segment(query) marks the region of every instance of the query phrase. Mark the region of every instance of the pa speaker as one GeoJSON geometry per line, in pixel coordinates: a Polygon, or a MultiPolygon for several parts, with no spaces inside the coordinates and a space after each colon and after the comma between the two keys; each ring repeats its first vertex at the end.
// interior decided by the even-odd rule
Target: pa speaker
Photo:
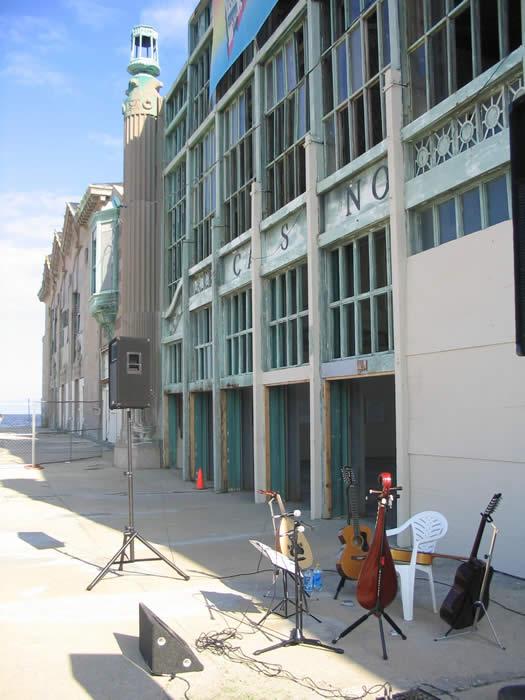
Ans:
{"type": "Polygon", "coordinates": [[[193,671],[202,671],[204,667],[191,650],[185,641],[173,631],[149,609],[143,604],[139,602],[139,645],[142,656],[150,668],[153,675],[171,675],[193,671]]]}
{"type": "Polygon", "coordinates": [[[516,353],[522,357],[525,353],[525,94],[511,102],[509,120],[512,194],[513,243],[514,255],[515,310],[516,342],[516,353]]]}
{"type": "Polygon", "coordinates": [[[151,344],[149,338],[117,337],[109,343],[109,404],[111,409],[145,408],[151,406],[152,395],[150,362],[151,352],[151,344]]]}

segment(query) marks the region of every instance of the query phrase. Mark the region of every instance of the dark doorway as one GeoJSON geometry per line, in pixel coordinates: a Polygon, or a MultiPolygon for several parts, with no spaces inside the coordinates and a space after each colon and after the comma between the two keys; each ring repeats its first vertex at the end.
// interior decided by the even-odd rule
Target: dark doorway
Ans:
{"type": "Polygon", "coordinates": [[[248,490],[253,490],[254,486],[253,463],[253,392],[251,387],[236,389],[224,391],[225,404],[222,409],[226,411],[226,419],[225,454],[227,487],[229,491],[248,490]]]}

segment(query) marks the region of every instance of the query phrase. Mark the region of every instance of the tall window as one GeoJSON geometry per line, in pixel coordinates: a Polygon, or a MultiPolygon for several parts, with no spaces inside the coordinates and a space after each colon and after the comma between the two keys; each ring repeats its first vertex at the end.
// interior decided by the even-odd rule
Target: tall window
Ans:
{"type": "Polygon", "coordinates": [[[182,341],[179,341],[168,345],[168,383],[173,384],[182,383],[182,341]]]}
{"type": "Polygon", "coordinates": [[[298,267],[288,270],[269,279],[270,296],[269,333],[270,347],[269,368],[277,368],[305,364],[309,362],[308,300],[308,280],[307,265],[303,264],[298,267]]]}
{"type": "Polygon", "coordinates": [[[386,135],[386,124],[384,100],[385,73],[390,61],[390,47],[387,0],[372,2],[365,0],[331,0],[323,6],[321,31],[322,43],[323,119],[326,165],[326,174],[332,173],[384,139],[386,135]]]}
{"type": "Polygon", "coordinates": [[[224,300],[225,325],[226,329],[226,375],[229,376],[251,372],[253,368],[252,351],[252,299],[251,288],[230,296],[224,300]]]}
{"type": "Polygon", "coordinates": [[[212,222],[215,211],[215,132],[213,128],[197,145],[192,151],[192,170],[193,174],[192,189],[192,218],[193,260],[194,264],[211,254],[212,232],[212,222]]]}
{"type": "Polygon", "coordinates": [[[307,81],[305,73],[305,55],[304,30],[302,25],[280,50],[265,66],[266,96],[265,134],[266,140],[267,214],[274,212],[305,191],[305,164],[304,137],[309,127],[309,118],[307,106],[307,81]]]}
{"type": "Polygon", "coordinates": [[[327,274],[329,281],[329,293],[330,359],[358,356],[393,350],[391,282],[389,256],[389,238],[387,230],[383,228],[332,250],[329,254],[327,274]]]}
{"type": "Polygon", "coordinates": [[[166,100],[166,113],[165,122],[167,128],[179,112],[186,103],[187,99],[187,81],[183,79],[171,95],[166,100]]]}
{"type": "Polygon", "coordinates": [[[465,190],[446,195],[412,212],[412,230],[411,253],[418,253],[467,235],[510,218],[509,193],[509,173],[500,173],[480,183],[465,185],[465,190]]]}
{"type": "Polygon", "coordinates": [[[185,116],[182,116],[179,122],[166,134],[165,141],[165,160],[168,164],[182,149],[186,142],[186,121],[185,116]]]}
{"type": "Polygon", "coordinates": [[[192,22],[190,26],[190,52],[194,50],[198,44],[200,40],[207,30],[210,24],[211,16],[211,9],[210,4],[207,4],[192,22]]]}
{"type": "Polygon", "coordinates": [[[97,235],[96,226],[92,229],[91,238],[91,293],[94,294],[97,292],[97,235]]]}
{"type": "Polygon", "coordinates": [[[182,269],[183,247],[185,238],[186,218],[186,165],[183,161],[176,169],[167,176],[166,181],[167,227],[167,274],[168,294],[169,300],[173,298],[178,280],[182,277],[182,269]]]}
{"type": "Polygon", "coordinates": [[[192,313],[193,357],[193,380],[200,380],[209,379],[213,377],[212,359],[212,312],[211,307],[205,307],[192,313]]]}
{"type": "Polygon", "coordinates": [[[422,114],[499,61],[521,45],[521,0],[462,0],[420,0],[405,3],[406,39],[408,50],[409,85],[411,100],[411,115],[413,119],[422,114]]]}
{"type": "Polygon", "coordinates": [[[251,225],[251,205],[250,192],[251,184],[254,178],[253,157],[253,118],[252,89],[251,85],[244,90],[226,111],[224,117],[224,137],[225,151],[223,164],[224,182],[225,224],[226,222],[225,241],[230,241],[249,229],[251,225]]]}
{"type": "Polygon", "coordinates": [[[211,44],[208,44],[190,65],[190,69],[192,73],[192,79],[193,93],[190,105],[192,117],[191,120],[192,131],[196,130],[210,112],[209,88],[210,66],[211,44]]]}

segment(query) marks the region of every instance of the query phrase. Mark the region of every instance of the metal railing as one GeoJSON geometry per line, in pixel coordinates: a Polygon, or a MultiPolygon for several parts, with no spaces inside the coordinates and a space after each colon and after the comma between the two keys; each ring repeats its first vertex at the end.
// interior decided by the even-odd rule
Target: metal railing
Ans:
{"type": "Polygon", "coordinates": [[[76,460],[101,456],[104,446],[102,439],[102,407],[100,401],[36,401],[4,402],[0,401],[0,463],[47,464],[55,462],[71,462],[76,460]]]}

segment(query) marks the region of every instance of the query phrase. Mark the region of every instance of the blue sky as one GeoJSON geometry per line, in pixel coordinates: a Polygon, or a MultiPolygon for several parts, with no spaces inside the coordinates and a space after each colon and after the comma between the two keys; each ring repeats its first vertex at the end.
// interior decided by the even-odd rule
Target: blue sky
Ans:
{"type": "MultiPolygon", "coordinates": [[[[41,284],[44,256],[50,253],[54,230],[61,230],[66,201],[78,201],[90,183],[121,181],[123,164],[121,107],[127,85],[130,30],[136,23],[152,24],[159,33],[160,80],[165,84],[160,93],[165,94],[179,72],[187,53],[187,20],[198,0],[110,0],[106,3],[95,0],[2,0],[0,11],[2,108],[0,115],[0,403],[40,399],[44,306],[36,297],[41,284]]],[[[11,404],[0,408],[6,412],[15,406],[11,404]]]]}

